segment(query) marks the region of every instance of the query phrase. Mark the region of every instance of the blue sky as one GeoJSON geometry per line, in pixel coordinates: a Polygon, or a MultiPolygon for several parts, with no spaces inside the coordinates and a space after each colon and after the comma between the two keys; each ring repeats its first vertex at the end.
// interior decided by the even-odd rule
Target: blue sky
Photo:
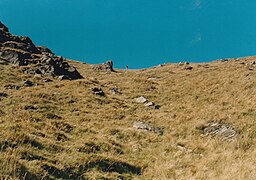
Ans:
{"type": "Polygon", "coordinates": [[[205,62],[221,58],[247,56],[256,54],[256,15],[254,12],[256,5],[256,1],[250,0],[155,0],[0,0],[0,21],[7,25],[12,33],[19,35],[25,35],[31,37],[35,44],[40,45],[45,45],[58,55],[68,58],[90,63],[99,63],[111,59],[114,61],[114,66],[118,68],[124,68],[126,64],[131,68],[144,68],[167,62],[177,62],[181,61],[200,62],[205,62]]]}

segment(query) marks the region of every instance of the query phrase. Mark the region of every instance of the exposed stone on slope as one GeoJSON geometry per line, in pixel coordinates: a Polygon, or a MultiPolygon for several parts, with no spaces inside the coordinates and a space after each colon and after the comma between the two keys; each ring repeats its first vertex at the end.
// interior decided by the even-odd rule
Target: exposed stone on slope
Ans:
{"type": "Polygon", "coordinates": [[[160,109],[160,105],[158,105],[153,102],[147,102],[149,103],[145,103],[144,105],[146,108],[153,109],[160,109]]]}
{"type": "Polygon", "coordinates": [[[54,54],[49,48],[42,46],[36,46],[37,49],[42,53],[48,55],[54,55],[54,54]]]}
{"type": "Polygon", "coordinates": [[[102,89],[97,87],[93,87],[89,89],[91,90],[93,94],[101,96],[104,96],[104,93],[102,89]]]}
{"type": "Polygon", "coordinates": [[[140,97],[133,99],[138,103],[144,103],[148,101],[145,97],[141,96],[140,97]]]}
{"type": "Polygon", "coordinates": [[[157,77],[156,77],[152,76],[154,77],[150,77],[146,80],[150,81],[153,81],[157,79],[157,77]]]}
{"type": "Polygon", "coordinates": [[[186,62],[179,62],[178,65],[180,66],[189,65],[191,63],[184,61],[186,62]]]}
{"type": "Polygon", "coordinates": [[[70,66],[67,62],[66,63],[62,57],[53,57],[45,55],[43,55],[40,60],[41,63],[35,66],[37,67],[36,71],[37,71],[50,76],[61,76],[66,78],[64,79],[77,79],[82,78],[82,77],[78,71],[72,66],[70,66]]]}
{"type": "Polygon", "coordinates": [[[149,102],[144,105],[146,107],[151,107],[155,105],[155,103],[153,102],[149,102]]]}
{"type": "Polygon", "coordinates": [[[37,74],[48,75],[54,77],[65,77],[65,79],[78,79],[83,78],[79,72],[77,71],[75,67],[69,65],[62,57],[56,56],[52,53],[50,49],[40,46],[35,46],[30,38],[25,36],[16,36],[9,33],[8,28],[0,22],[0,58],[5,62],[19,66],[29,66],[30,70],[23,71],[26,73],[37,74]]]}
{"type": "Polygon", "coordinates": [[[188,66],[184,67],[184,70],[192,70],[194,68],[191,66],[188,66]]]}
{"type": "Polygon", "coordinates": [[[110,90],[110,91],[113,95],[116,94],[122,94],[117,87],[112,87],[110,90]]]}
{"type": "Polygon", "coordinates": [[[211,122],[209,123],[208,123],[202,127],[201,126],[202,132],[202,136],[211,136],[213,137],[218,136],[224,139],[224,140],[234,138],[237,134],[237,132],[230,126],[229,125],[217,122],[211,122]]]}
{"type": "Polygon", "coordinates": [[[9,32],[8,28],[3,24],[0,22],[0,30],[5,32],[9,32]]]}
{"type": "Polygon", "coordinates": [[[31,40],[27,37],[26,36],[26,40],[21,40],[21,37],[19,40],[22,42],[16,41],[8,41],[4,42],[2,46],[8,48],[16,49],[26,51],[32,53],[34,53],[39,54],[40,52],[35,46],[31,40]]]}
{"type": "Polygon", "coordinates": [[[93,68],[94,70],[101,71],[114,71],[113,66],[113,61],[109,60],[107,62],[100,64],[94,65],[93,68]]]}
{"type": "Polygon", "coordinates": [[[28,80],[25,80],[21,82],[21,86],[22,85],[26,87],[31,87],[35,84],[33,82],[28,80]]]}
{"type": "Polygon", "coordinates": [[[153,132],[157,134],[161,135],[163,134],[163,130],[161,128],[153,126],[147,123],[140,121],[137,120],[133,122],[133,126],[134,128],[144,130],[153,132]]]}
{"type": "Polygon", "coordinates": [[[8,62],[15,65],[19,66],[23,66],[28,65],[28,63],[27,59],[30,59],[31,57],[29,53],[16,51],[7,49],[8,50],[0,49],[0,54],[1,58],[5,59],[8,62]]]}

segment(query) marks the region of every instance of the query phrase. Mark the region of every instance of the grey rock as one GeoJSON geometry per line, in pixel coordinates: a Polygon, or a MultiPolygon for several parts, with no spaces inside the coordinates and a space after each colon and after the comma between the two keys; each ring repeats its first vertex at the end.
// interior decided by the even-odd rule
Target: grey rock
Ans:
{"type": "Polygon", "coordinates": [[[211,136],[213,137],[217,136],[220,137],[225,140],[233,138],[237,136],[237,132],[230,126],[229,125],[218,122],[211,122],[204,125],[200,128],[202,131],[202,135],[203,137],[207,136],[211,136]]]}
{"type": "Polygon", "coordinates": [[[186,70],[192,70],[194,68],[191,66],[187,66],[183,69],[186,70]]]}
{"type": "Polygon", "coordinates": [[[112,87],[110,90],[111,93],[114,94],[122,94],[117,87],[112,87]]]}
{"type": "Polygon", "coordinates": [[[30,55],[28,53],[24,53],[18,52],[7,50],[3,50],[1,51],[0,49],[0,56],[1,58],[6,60],[8,62],[15,65],[20,66],[28,65],[28,61],[26,59],[30,58],[30,55]]]}
{"type": "Polygon", "coordinates": [[[160,135],[164,134],[163,133],[163,129],[159,127],[156,127],[144,122],[136,120],[136,121],[133,122],[133,128],[139,129],[141,130],[150,131],[160,135]]]}
{"type": "Polygon", "coordinates": [[[241,59],[239,58],[222,58],[224,59],[220,59],[218,60],[222,62],[233,61],[239,61],[241,59]]]}
{"type": "Polygon", "coordinates": [[[158,79],[157,78],[157,77],[151,77],[146,80],[151,81],[158,79]]]}
{"type": "Polygon", "coordinates": [[[79,79],[83,78],[79,72],[77,71],[75,67],[71,66],[66,62],[64,60],[62,57],[58,57],[46,55],[43,55],[41,58],[41,64],[38,65],[38,69],[39,69],[41,73],[49,76],[56,77],[60,76],[66,79],[70,79],[71,80],[75,79],[79,79]]]}
{"type": "Polygon", "coordinates": [[[107,62],[101,64],[95,65],[93,67],[94,70],[101,71],[114,71],[113,66],[113,61],[112,60],[108,60],[107,62]]]}
{"type": "Polygon", "coordinates": [[[185,62],[187,61],[183,62],[179,62],[178,65],[180,66],[189,65],[189,62],[185,62]]]}
{"type": "Polygon", "coordinates": [[[23,80],[21,84],[24,86],[28,87],[32,87],[34,85],[33,82],[29,81],[30,80],[25,80],[24,82],[23,80]]]}
{"type": "Polygon", "coordinates": [[[143,105],[146,106],[144,107],[151,109],[160,109],[160,105],[158,105],[153,102],[149,102],[143,105]]]}
{"type": "Polygon", "coordinates": [[[133,99],[138,103],[144,103],[148,101],[145,97],[141,96],[140,97],[133,99]]]}
{"type": "Polygon", "coordinates": [[[146,107],[151,107],[155,106],[155,103],[153,102],[149,102],[144,105],[146,107]]]}
{"type": "Polygon", "coordinates": [[[93,87],[89,89],[91,90],[93,94],[101,96],[104,96],[104,93],[102,89],[97,87],[93,87]]]}

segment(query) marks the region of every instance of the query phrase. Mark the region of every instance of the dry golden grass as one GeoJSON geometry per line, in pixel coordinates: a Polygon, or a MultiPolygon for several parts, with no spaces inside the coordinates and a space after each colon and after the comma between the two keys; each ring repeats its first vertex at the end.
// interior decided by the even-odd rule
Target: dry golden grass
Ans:
{"type": "Polygon", "coordinates": [[[9,65],[0,65],[0,92],[8,93],[8,97],[0,97],[0,173],[2,178],[13,179],[53,179],[57,178],[68,179],[187,179],[256,179],[256,173],[256,105],[256,72],[250,64],[256,59],[254,56],[226,62],[217,61],[206,64],[190,64],[194,69],[186,70],[177,64],[167,64],[163,66],[140,70],[116,70],[116,72],[101,72],[93,71],[90,65],[73,61],[68,61],[77,67],[79,71],[85,78],[80,80],[66,81],[41,82],[40,78],[36,78],[31,75],[21,73],[21,68],[9,65]],[[199,127],[211,121],[220,121],[230,125],[240,134],[231,141],[224,141],[220,138],[201,137],[199,127]],[[132,128],[133,120],[140,120],[165,129],[162,136],[151,132],[141,131],[132,128]],[[143,96],[161,106],[159,110],[147,109],[141,104],[134,102],[134,97],[143,96]],[[19,90],[7,90],[3,88],[6,84],[18,84],[24,79],[33,81],[37,85],[32,87],[23,87],[19,90]],[[104,97],[92,94],[89,88],[97,86],[102,88],[105,93],[104,97]],[[112,87],[116,87],[123,93],[114,95],[109,92],[112,87]],[[153,76],[157,79],[147,80],[153,76]],[[178,148],[177,144],[184,148],[178,148]]]}

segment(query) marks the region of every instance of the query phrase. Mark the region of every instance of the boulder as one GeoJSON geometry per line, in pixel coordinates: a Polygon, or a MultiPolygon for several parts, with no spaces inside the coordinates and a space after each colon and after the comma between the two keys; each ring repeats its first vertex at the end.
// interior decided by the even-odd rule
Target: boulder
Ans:
{"type": "Polygon", "coordinates": [[[141,96],[140,97],[133,99],[138,103],[144,103],[148,101],[145,97],[141,96]]]}
{"type": "Polygon", "coordinates": [[[93,87],[89,89],[91,90],[93,94],[101,96],[104,96],[104,93],[102,89],[97,87],[93,87]]]}
{"type": "Polygon", "coordinates": [[[66,62],[64,60],[62,57],[57,57],[55,58],[50,56],[44,55],[43,55],[41,59],[41,64],[38,65],[40,71],[44,74],[51,76],[56,76],[61,78],[70,79],[79,79],[83,78],[79,72],[77,71],[75,67],[71,66],[66,62]]]}
{"type": "Polygon", "coordinates": [[[113,68],[113,64],[112,60],[108,60],[107,62],[101,64],[95,65],[93,67],[94,70],[101,71],[114,71],[113,68]]]}

